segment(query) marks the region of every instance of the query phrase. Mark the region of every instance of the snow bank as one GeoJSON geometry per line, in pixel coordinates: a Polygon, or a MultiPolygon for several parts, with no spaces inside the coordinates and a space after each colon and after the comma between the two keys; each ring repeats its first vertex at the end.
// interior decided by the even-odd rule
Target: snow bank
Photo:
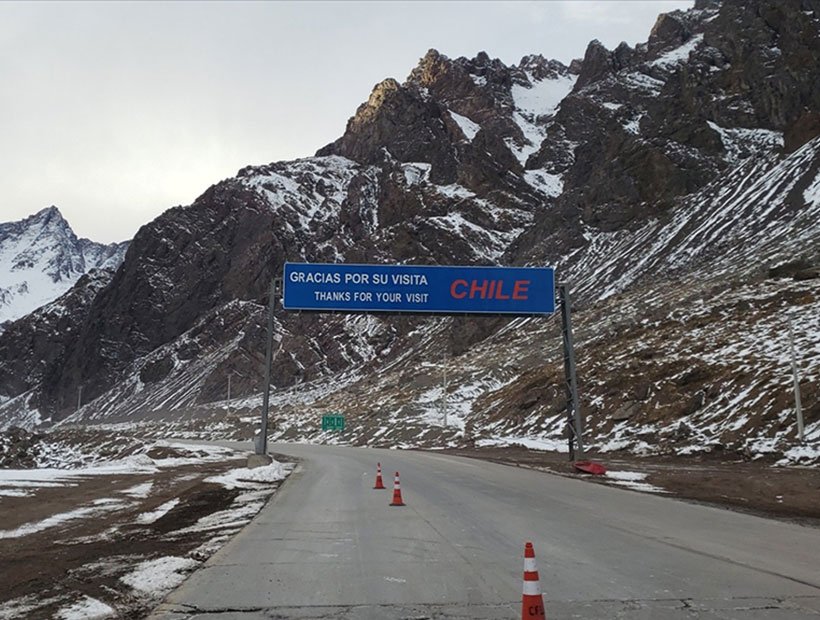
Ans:
{"type": "Polygon", "coordinates": [[[139,563],[134,571],[120,578],[125,584],[136,590],[147,593],[159,593],[168,592],[182,583],[190,572],[200,563],[193,559],[171,556],[167,556],[139,563]]]}
{"type": "Polygon", "coordinates": [[[251,469],[244,467],[230,470],[223,474],[207,478],[204,482],[209,482],[221,484],[229,489],[238,488],[247,488],[247,483],[271,483],[279,481],[285,478],[290,471],[289,467],[274,460],[270,465],[251,469]]]}
{"type": "Polygon", "coordinates": [[[68,607],[64,608],[57,612],[57,618],[64,620],[100,620],[116,616],[116,611],[108,605],[96,599],[86,596],[83,599],[68,607]]]}

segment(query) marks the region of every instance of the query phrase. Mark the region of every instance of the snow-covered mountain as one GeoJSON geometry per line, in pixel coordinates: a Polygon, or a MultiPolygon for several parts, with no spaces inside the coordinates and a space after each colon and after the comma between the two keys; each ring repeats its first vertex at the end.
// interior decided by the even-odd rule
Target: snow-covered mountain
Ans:
{"type": "Polygon", "coordinates": [[[129,242],[109,244],[96,243],[87,239],[78,239],[56,206],[51,206],[23,220],[0,224],[0,324],[23,317],[35,309],[59,297],[71,288],[82,275],[93,269],[116,269],[122,261],[129,242]]]}
{"type": "MultiPolygon", "coordinates": [[[[0,337],[0,426],[42,420],[212,422],[224,429],[226,382],[232,376],[232,403],[248,420],[260,410],[267,288],[286,260],[318,262],[553,265],[574,290],[579,378],[590,443],[600,448],[651,451],[720,449],[784,454],[796,431],[789,408],[780,316],[792,313],[803,357],[799,360],[808,437],[820,441],[820,337],[814,317],[820,315],[820,84],[815,77],[820,61],[820,2],[726,1],[661,16],[645,44],[608,50],[595,40],[571,66],[531,55],[512,67],[485,55],[453,60],[431,49],[402,84],[392,78],[379,83],[349,121],[343,136],[310,158],[249,167],[210,188],[190,206],[171,209],[139,230],[117,274],[84,278],[65,296],[10,326],[0,337]],[[48,342],[39,355],[30,353],[30,342],[48,342]]],[[[279,312],[276,318],[274,417],[277,437],[323,437],[315,424],[322,411],[344,411],[351,419],[347,441],[385,445],[433,445],[516,440],[561,445],[564,399],[558,330],[554,320],[315,315],[279,312]],[[444,359],[448,365],[449,426],[441,427],[439,377],[444,359]]]]}

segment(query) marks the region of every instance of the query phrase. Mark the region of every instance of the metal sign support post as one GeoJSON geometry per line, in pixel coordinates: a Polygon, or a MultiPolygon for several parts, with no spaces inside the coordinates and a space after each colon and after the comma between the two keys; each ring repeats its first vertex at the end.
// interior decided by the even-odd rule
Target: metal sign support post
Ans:
{"type": "Polygon", "coordinates": [[[567,421],[569,460],[584,459],[584,449],[582,439],[582,427],[580,414],[572,331],[571,320],[571,305],[569,289],[567,284],[559,283],[556,288],[558,293],[558,301],[561,309],[564,355],[567,421]]]}
{"type": "Polygon", "coordinates": [[[267,454],[267,441],[270,387],[271,379],[273,335],[274,316],[276,296],[281,295],[282,283],[282,278],[275,278],[271,283],[269,302],[269,309],[267,330],[266,356],[263,400],[262,421],[260,435],[255,443],[255,453],[262,455],[267,454]]]}
{"type": "MultiPolygon", "coordinates": [[[[442,366],[442,401],[443,427],[447,428],[448,422],[448,396],[447,392],[448,388],[447,378],[447,374],[449,358],[449,352],[448,348],[449,342],[449,338],[446,338],[444,345],[444,350],[442,366]]],[[[447,323],[447,317],[443,317],[443,323],[447,323]]],[[[452,332],[452,322],[449,325],[449,331],[452,332]]],[[[444,333],[446,334],[448,330],[444,329],[444,333]]]]}
{"type": "Polygon", "coordinates": [[[797,367],[794,340],[794,334],[791,317],[788,320],[791,363],[793,377],[795,408],[797,417],[798,437],[798,442],[803,443],[804,439],[804,427],[802,411],[801,396],[798,371],[797,367]]]}

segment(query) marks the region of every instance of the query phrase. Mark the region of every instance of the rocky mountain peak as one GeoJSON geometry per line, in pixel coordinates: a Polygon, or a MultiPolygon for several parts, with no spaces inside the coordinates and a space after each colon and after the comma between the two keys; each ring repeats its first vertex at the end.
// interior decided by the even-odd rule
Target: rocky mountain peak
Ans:
{"type": "Polygon", "coordinates": [[[447,150],[450,142],[439,105],[426,97],[419,90],[401,85],[392,77],[376,85],[367,102],[358,108],[355,115],[349,120],[344,135],[336,141],[317,151],[317,156],[339,155],[363,164],[377,164],[391,158],[403,162],[427,162],[435,164],[434,177],[444,181],[453,178],[452,167],[448,161],[447,150]]]}
{"type": "Polygon", "coordinates": [[[537,82],[545,79],[554,79],[564,76],[569,73],[569,69],[559,61],[552,59],[547,59],[543,56],[539,54],[537,55],[529,55],[522,57],[517,67],[534,78],[537,82]]]}
{"type": "Polygon", "coordinates": [[[0,224],[0,238],[9,235],[11,229],[24,230],[40,233],[47,232],[50,234],[61,234],[71,236],[74,234],[70,226],[63,216],[58,207],[52,205],[41,210],[17,222],[13,222],[5,224],[0,224]]]}
{"type": "Polygon", "coordinates": [[[452,67],[452,61],[434,49],[430,49],[420,60],[418,65],[411,71],[408,77],[407,82],[426,88],[433,84],[452,67]]]}
{"type": "Polygon", "coordinates": [[[375,85],[367,102],[358,109],[354,119],[359,123],[363,123],[377,115],[383,106],[392,104],[401,89],[400,85],[394,78],[388,78],[375,85]]]}
{"type": "Polygon", "coordinates": [[[582,63],[581,62],[580,71],[575,86],[576,91],[613,73],[615,69],[611,53],[599,40],[595,39],[588,44],[582,63]]]}
{"type": "Polygon", "coordinates": [[[53,205],[19,221],[0,224],[0,323],[21,317],[43,304],[57,298],[75,283],[79,277],[94,267],[115,268],[122,260],[128,243],[106,245],[78,238],[58,208],[53,205]]]}
{"type": "Polygon", "coordinates": [[[24,221],[40,221],[45,224],[51,222],[61,223],[64,225],[68,225],[62,214],[57,206],[52,205],[39,211],[25,219],[24,221]]]}
{"type": "Polygon", "coordinates": [[[650,33],[647,45],[650,52],[655,52],[662,49],[673,48],[682,45],[691,38],[692,33],[682,17],[683,13],[678,12],[661,14],[656,21],[650,33]]]}
{"type": "Polygon", "coordinates": [[[431,48],[409,75],[404,86],[425,89],[434,99],[446,101],[456,101],[474,97],[490,97],[489,104],[494,106],[493,97],[496,100],[509,90],[511,83],[511,67],[507,67],[500,59],[492,58],[483,50],[473,58],[460,57],[454,60],[431,48]]]}

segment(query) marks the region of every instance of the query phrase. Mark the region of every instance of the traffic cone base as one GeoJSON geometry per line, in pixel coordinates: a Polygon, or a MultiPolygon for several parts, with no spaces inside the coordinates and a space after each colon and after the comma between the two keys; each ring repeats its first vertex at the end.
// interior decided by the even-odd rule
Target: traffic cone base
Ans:
{"type": "Polygon", "coordinates": [[[399,474],[397,471],[395,474],[393,499],[390,506],[405,506],[405,505],[402,499],[399,478],[399,474]]]}
{"type": "Polygon", "coordinates": [[[383,483],[381,471],[380,463],[377,463],[377,474],[375,486],[374,485],[373,489],[384,489],[386,488],[383,483]]]}
{"type": "Polygon", "coordinates": [[[531,542],[527,542],[525,546],[523,582],[522,620],[546,620],[545,611],[533,546],[531,542]]]}

